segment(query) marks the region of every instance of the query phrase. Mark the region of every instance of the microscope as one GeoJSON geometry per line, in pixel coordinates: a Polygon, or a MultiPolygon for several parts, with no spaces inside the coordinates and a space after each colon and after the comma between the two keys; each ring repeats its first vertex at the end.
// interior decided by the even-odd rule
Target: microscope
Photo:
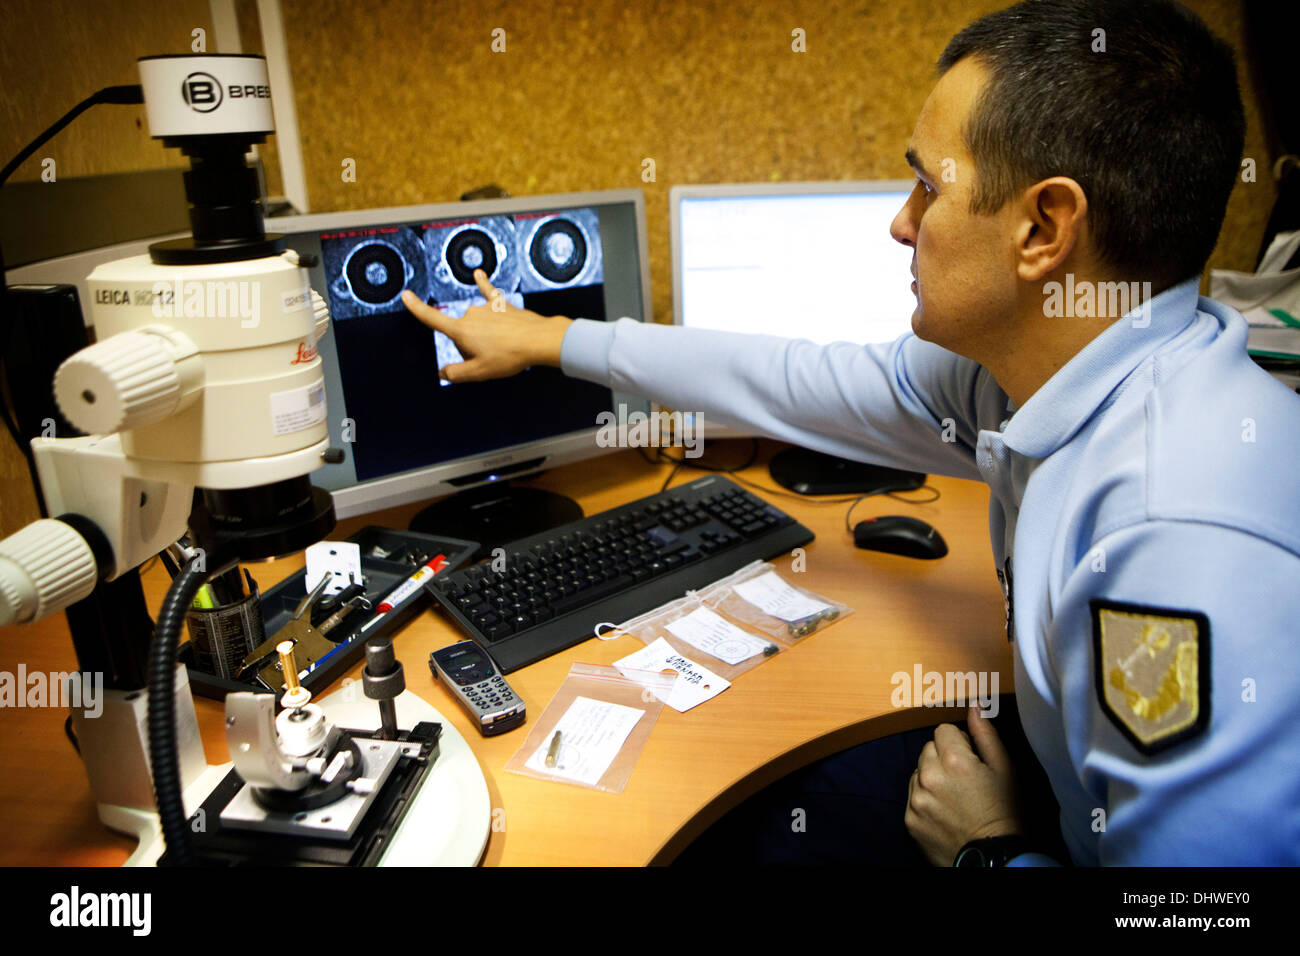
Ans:
{"type": "Polygon", "coordinates": [[[184,178],[193,235],[151,244],[148,254],[102,264],[88,278],[97,342],[65,359],[53,382],[59,409],[86,437],[34,439],[31,443],[49,514],[0,542],[0,625],[29,622],[66,608],[81,670],[105,674],[104,711],[93,719],[74,711],[73,728],[103,822],[141,840],[129,863],[300,863],[354,865],[476,861],[487,835],[487,793],[473,756],[453,728],[445,738],[435,710],[404,689],[403,671],[388,640],[368,643],[362,684],[369,706],[348,688],[317,704],[301,684],[292,639],[277,646],[285,680],[284,694],[232,693],[226,697],[226,734],[234,767],[207,765],[185,668],[176,661],[182,624],[200,586],[241,563],[299,552],[329,534],[336,521],[331,496],[308,481],[311,471],[343,454],[328,447],[324,379],[315,343],[330,328],[327,303],[309,287],[309,263],[264,229],[258,184],[244,153],[274,129],[266,64],[261,56],[182,55],[141,58],[139,67],[150,134],[190,159],[184,178]],[[193,545],[154,622],[147,616],[137,568],[188,533],[193,545]],[[427,787],[435,765],[454,774],[427,787]]]}

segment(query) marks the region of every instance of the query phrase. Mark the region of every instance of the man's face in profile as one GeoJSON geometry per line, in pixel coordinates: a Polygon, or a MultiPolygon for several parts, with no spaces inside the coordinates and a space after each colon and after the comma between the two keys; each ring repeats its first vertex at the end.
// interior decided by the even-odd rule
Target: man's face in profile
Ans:
{"type": "Polygon", "coordinates": [[[988,75],[985,68],[969,56],[957,63],[941,77],[920,111],[906,155],[919,178],[907,202],[892,222],[891,235],[898,241],[913,248],[913,270],[917,303],[911,323],[916,336],[978,361],[997,343],[999,327],[1013,315],[1017,291],[1014,252],[1016,203],[1012,201],[992,215],[974,215],[969,209],[977,171],[964,139],[965,126],[988,75]]]}

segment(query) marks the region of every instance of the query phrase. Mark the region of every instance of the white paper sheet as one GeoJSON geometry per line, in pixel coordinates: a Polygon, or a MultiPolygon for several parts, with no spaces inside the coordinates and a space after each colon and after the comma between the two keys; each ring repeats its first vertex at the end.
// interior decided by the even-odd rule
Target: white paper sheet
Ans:
{"type": "Polygon", "coordinates": [[[787,622],[799,621],[829,608],[827,604],[811,599],[791,586],[773,570],[737,585],[732,589],[746,601],[768,614],[787,622]]]}
{"type": "Polygon", "coordinates": [[[359,583],[363,580],[359,543],[342,541],[337,542],[323,541],[306,548],[306,568],[305,589],[308,594],[318,585],[322,577],[329,575],[333,578],[322,594],[331,596],[341,591],[354,581],[359,583]]]}
{"type": "Polygon", "coordinates": [[[763,652],[769,646],[770,642],[755,638],[707,608],[700,608],[690,614],[665,626],[672,634],[691,645],[729,664],[735,665],[763,652]]]}
{"type": "Polygon", "coordinates": [[[553,730],[525,763],[528,768],[544,774],[593,786],[602,778],[617,755],[627,737],[645,712],[639,709],[579,696],[570,705],[553,730]],[[544,764],[555,731],[560,733],[560,744],[555,767],[548,767],[544,764]]]}
{"type": "Polygon", "coordinates": [[[667,704],[680,712],[684,712],[717,695],[730,686],[730,682],[678,653],[665,639],[660,638],[642,649],[615,662],[614,666],[631,679],[637,680],[637,671],[657,672],[667,668],[677,671],[678,676],[672,683],[670,692],[665,696],[652,686],[651,691],[667,704]]]}

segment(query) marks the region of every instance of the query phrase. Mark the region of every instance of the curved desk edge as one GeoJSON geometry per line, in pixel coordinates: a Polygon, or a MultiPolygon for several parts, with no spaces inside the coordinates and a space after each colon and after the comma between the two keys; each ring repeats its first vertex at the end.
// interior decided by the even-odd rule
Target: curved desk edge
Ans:
{"type": "Polygon", "coordinates": [[[963,706],[906,708],[866,718],[799,745],[756,769],[720,793],[693,816],[663,844],[646,865],[665,866],[671,864],[682,851],[727,813],[760,791],[786,776],[827,757],[858,745],[901,733],[947,722],[960,723],[966,719],[967,708],[963,706]]]}

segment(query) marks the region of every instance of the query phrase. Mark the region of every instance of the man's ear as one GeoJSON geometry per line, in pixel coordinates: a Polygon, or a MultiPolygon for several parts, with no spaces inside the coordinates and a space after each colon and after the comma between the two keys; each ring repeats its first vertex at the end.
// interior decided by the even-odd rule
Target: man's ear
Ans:
{"type": "Polygon", "coordinates": [[[1020,205],[1021,219],[1017,227],[1015,247],[1018,277],[1025,282],[1038,283],[1053,272],[1077,250],[1082,251],[1081,241],[1087,234],[1087,198],[1077,181],[1067,177],[1053,177],[1034,184],[1022,194],[1020,205]]]}

